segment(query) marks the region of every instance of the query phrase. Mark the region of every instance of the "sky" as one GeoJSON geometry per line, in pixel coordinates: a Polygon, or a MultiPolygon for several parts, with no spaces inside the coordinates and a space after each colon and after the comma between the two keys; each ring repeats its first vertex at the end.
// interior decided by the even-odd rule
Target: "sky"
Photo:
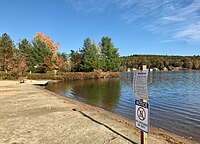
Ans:
{"type": "Polygon", "coordinates": [[[77,50],[83,47],[83,41],[89,36],[97,45],[103,36],[107,36],[111,38],[115,47],[119,49],[118,53],[122,56],[137,54],[173,55],[181,55],[185,56],[194,55],[200,55],[200,0],[0,0],[0,36],[4,33],[8,33],[15,44],[19,43],[23,38],[27,38],[31,42],[36,32],[41,32],[47,35],[56,42],[60,42],[60,46],[59,51],[62,52],[70,53],[70,50],[77,50]]]}

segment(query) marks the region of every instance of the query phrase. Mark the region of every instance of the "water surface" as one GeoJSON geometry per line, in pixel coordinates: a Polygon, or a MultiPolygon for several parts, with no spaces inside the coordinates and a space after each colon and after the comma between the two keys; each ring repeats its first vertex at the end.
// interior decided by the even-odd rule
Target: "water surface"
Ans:
{"type": "MultiPolygon", "coordinates": [[[[149,84],[148,89],[150,108],[150,124],[156,127],[161,128],[179,135],[194,139],[200,143],[200,71],[180,71],[178,72],[153,72],[149,74],[151,83],[149,84]]],[[[46,88],[58,94],[83,102],[92,105],[100,107],[104,109],[126,117],[130,118],[134,120],[135,116],[134,110],[135,112],[134,102],[135,98],[133,92],[133,87],[132,83],[133,77],[133,73],[121,73],[120,78],[116,79],[108,79],[90,80],[82,81],[66,82],[62,82],[55,84],[49,84],[46,88]]]]}

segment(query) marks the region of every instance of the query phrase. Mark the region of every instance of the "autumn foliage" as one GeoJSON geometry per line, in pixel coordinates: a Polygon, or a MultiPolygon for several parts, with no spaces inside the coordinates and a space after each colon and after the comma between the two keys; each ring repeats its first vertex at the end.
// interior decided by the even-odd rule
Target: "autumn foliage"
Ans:
{"type": "Polygon", "coordinates": [[[52,60],[58,61],[59,59],[58,55],[55,53],[54,53],[52,58],[54,59],[52,60]]]}
{"type": "Polygon", "coordinates": [[[35,36],[34,35],[34,40],[40,40],[46,44],[50,49],[52,52],[56,52],[57,51],[60,44],[58,41],[55,45],[54,42],[54,41],[49,38],[51,37],[44,35],[46,34],[40,33],[42,32],[37,32],[35,36]]]}
{"type": "Polygon", "coordinates": [[[59,62],[60,64],[60,59],[57,54],[58,48],[60,44],[59,43],[58,41],[55,45],[54,42],[54,41],[49,38],[51,37],[44,35],[46,34],[40,33],[42,32],[37,32],[35,36],[34,35],[34,39],[35,41],[39,40],[46,44],[46,45],[50,50],[52,54],[53,55],[48,55],[50,56],[46,55],[44,58],[44,61],[43,66],[44,66],[49,69],[51,64],[50,65],[50,61],[54,62],[52,64],[54,65],[52,65],[55,69],[55,67],[59,67],[58,64],[59,62]]]}

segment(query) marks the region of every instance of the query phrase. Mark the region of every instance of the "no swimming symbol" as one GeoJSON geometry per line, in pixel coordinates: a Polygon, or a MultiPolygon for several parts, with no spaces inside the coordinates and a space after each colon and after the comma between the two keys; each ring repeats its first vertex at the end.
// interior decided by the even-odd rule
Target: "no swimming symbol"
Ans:
{"type": "Polygon", "coordinates": [[[149,129],[148,124],[149,126],[148,122],[149,122],[148,118],[149,118],[148,112],[149,108],[149,104],[146,102],[144,102],[140,100],[135,100],[135,115],[136,123],[136,127],[145,132],[148,133],[149,129]]]}
{"type": "Polygon", "coordinates": [[[143,107],[139,107],[137,110],[137,115],[140,120],[143,121],[146,119],[146,113],[143,107]]]}

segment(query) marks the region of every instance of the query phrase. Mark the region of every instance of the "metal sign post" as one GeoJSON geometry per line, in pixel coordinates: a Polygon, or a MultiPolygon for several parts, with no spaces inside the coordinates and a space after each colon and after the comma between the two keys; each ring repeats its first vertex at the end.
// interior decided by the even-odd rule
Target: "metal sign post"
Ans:
{"type": "Polygon", "coordinates": [[[135,100],[135,109],[136,107],[135,113],[136,127],[147,133],[149,132],[149,128],[148,124],[149,120],[149,104],[140,100],[135,100]]]}
{"type": "Polygon", "coordinates": [[[147,88],[147,84],[148,72],[146,68],[146,65],[142,65],[140,68],[140,70],[135,72],[134,75],[133,84],[134,82],[134,95],[138,98],[140,98],[140,100],[136,100],[135,103],[136,109],[135,113],[136,117],[136,127],[140,129],[141,131],[141,144],[147,144],[147,139],[148,135],[147,134],[149,130],[148,124],[149,120],[148,112],[149,108],[149,104],[147,102],[148,97],[147,88]]]}

